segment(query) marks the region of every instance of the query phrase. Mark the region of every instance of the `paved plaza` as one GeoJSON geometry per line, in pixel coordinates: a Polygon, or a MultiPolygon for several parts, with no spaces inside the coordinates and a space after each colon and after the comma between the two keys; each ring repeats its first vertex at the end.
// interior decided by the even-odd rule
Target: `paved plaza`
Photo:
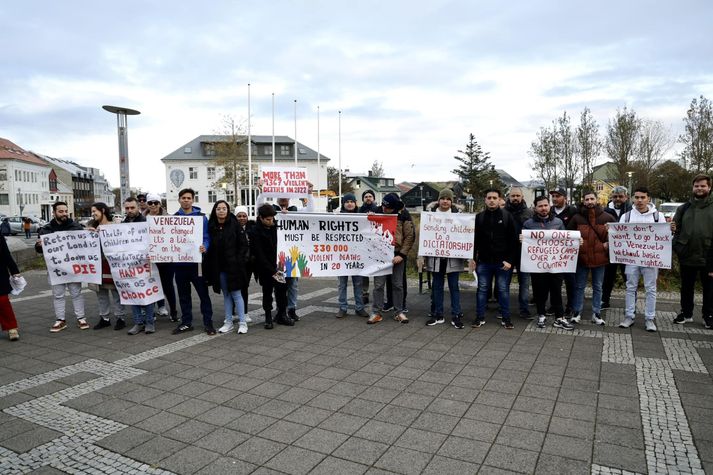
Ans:
{"type": "MultiPolygon", "coordinates": [[[[48,331],[55,317],[45,272],[27,271],[28,289],[12,301],[20,323],[20,342],[0,340],[0,473],[157,473],[203,474],[236,473],[402,474],[539,473],[615,474],[636,473],[713,473],[713,331],[703,329],[699,313],[694,324],[672,325],[678,305],[670,299],[658,304],[658,333],[645,333],[641,314],[633,329],[617,328],[624,315],[619,307],[603,312],[608,325],[597,328],[584,320],[574,331],[536,328],[535,322],[514,319],[515,330],[500,328],[493,303],[483,328],[457,330],[448,324],[425,327],[430,298],[409,287],[410,324],[402,325],[388,318],[376,325],[366,325],[365,319],[352,315],[339,321],[335,280],[300,281],[300,322],[295,326],[263,330],[258,289],[254,281],[250,290],[250,313],[255,322],[246,335],[208,336],[201,332],[197,300],[194,294],[195,331],[179,336],[170,335],[175,325],[163,317],[153,335],[128,336],[125,330],[79,330],[68,312],[68,328],[55,335],[48,331]]],[[[474,315],[474,290],[466,287],[461,295],[468,323],[474,315]]],[[[96,296],[86,289],[87,317],[93,325],[97,319],[96,296]]],[[[222,323],[222,296],[213,295],[216,328],[222,323]]],[[[624,305],[620,295],[612,301],[615,308],[624,305]]]]}

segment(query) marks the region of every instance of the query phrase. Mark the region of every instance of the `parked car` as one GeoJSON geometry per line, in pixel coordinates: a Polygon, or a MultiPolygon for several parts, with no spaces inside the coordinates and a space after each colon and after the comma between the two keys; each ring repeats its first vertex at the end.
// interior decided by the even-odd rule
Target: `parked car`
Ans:
{"type": "Polygon", "coordinates": [[[685,203],[677,202],[672,202],[670,203],[662,203],[658,208],[658,212],[662,213],[667,222],[670,222],[675,214],[675,213],[679,206],[683,205],[685,203]]]}
{"type": "MultiPolygon", "coordinates": [[[[23,223],[23,217],[17,216],[13,216],[7,218],[10,224],[11,230],[12,235],[20,234],[24,234],[23,223]]],[[[38,230],[43,224],[38,218],[30,217],[26,217],[31,220],[31,225],[30,230],[32,234],[36,234],[38,230]]]]}

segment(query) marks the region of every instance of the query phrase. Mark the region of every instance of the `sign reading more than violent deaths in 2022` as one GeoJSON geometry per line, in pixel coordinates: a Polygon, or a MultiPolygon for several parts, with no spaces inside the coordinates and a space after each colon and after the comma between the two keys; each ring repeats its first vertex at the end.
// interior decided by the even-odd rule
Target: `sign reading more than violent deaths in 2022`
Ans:
{"type": "Polygon", "coordinates": [[[99,234],[93,231],[85,230],[62,231],[44,235],[41,238],[43,254],[46,264],[51,284],[54,285],[77,282],[83,282],[97,284],[101,284],[101,254],[99,234]]]}
{"type": "Polygon", "coordinates": [[[475,214],[470,214],[443,212],[429,212],[421,214],[420,230],[419,234],[420,238],[418,256],[458,258],[463,259],[473,259],[475,214]]]}
{"type": "Polygon", "coordinates": [[[153,262],[177,262],[198,263],[202,262],[202,256],[199,249],[203,241],[203,216],[193,216],[172,215],[168,216],[147,216],[148,230],[148,251],[149,259],[153,262]]]}
{"type": "Polygon", "coordinates": [[[672,251],[672,238],[670,223],[664,222],[660,223],[608,223],[609,254],[610,262],[640,266],[667,269],[671,269],[672,251]]]}
{"type": "Polygon", "coordinates": [[[529,273],[576,273],[577,262],[580,245],[580,231],[552,230],[522,230],[523,238],[521,252],[521,271],[529,273]]]}
{"type": "Polygon", "coordinates": [[[102,248],[111,270],[112,278],[119,294],[122,305],[145,305],[153,303],[164,298],[158,270],[155,264],[149,261],[147,249],[149,237],[147,222],[102,225],[99,229],[102,248]]]}
{"type": "Polygon", "coordinates": [[[284,271],[286,277],[316,277],[360,275],[364,276],[385,275],[391,273],[394,254],[393,241],[396,229],[396,215],[334,214],[310,214],[286,213],[277,215],[278,245],[278,268],[284,271]]]}
{"type": "Polygon", "coordinates": [[[262,166],[261,171],[262,190],[261,194],[266,197],[281,198],[299,198],[309,196],[309,186],[306,168],[294,167],[284,167],[262,166]]]}

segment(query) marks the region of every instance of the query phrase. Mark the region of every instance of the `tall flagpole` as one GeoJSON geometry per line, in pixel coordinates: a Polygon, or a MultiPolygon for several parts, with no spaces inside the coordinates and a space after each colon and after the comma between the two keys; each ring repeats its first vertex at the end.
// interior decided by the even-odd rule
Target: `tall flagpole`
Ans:
{"type": "Polygon", "coordinates": [[[320,160],[320,108],[321,107],[317,106],[317,163],[318,167],[317,172],[317,177],[316,181],[317,185],[317,196],[320,197],[320,191],[319,180],[321,171],[320,160]]]}
{"type": "Polygon", "coordinates": [[[272,96],[272,150],[272,163],[274,166],[275,162],[275,95],[273,91],[272,96]]]}
{"type": "Polygon", "coordinates": [[[298,154],[297,145],[297,101],[295,98],[294,103],[294,138],[295,142],[294,149],[294,160],[296,166],[297,164],[297,152],[298,154]]]}
{"type": "Polygon", "coordinates": [[[338,112],[338,161],[339,169],[338,180],[339,204],[341,204],[342,192],[342,165],[341,142],[341,115],[342,111],[340,109],[338,112]]]}
{"type": "Polygon", "coordinates": [[[255,215],[255,210],[253,210],[253,186],[252,163],[252,159],[251,132],[251,114],[250,91],[250,83],[248,83],[248,144],[247,142],[248,150],[248,168],[249,182],[248,209],[252,211],[252,215],[255,215]]]}

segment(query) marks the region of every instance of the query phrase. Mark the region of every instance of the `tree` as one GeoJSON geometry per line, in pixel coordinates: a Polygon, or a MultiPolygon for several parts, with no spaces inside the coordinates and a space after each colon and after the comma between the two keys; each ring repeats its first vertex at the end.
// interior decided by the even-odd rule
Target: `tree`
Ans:
{"type": "Polygon", "coordinates": [[[247,137],[243,132],[243,124],[238,124],[232,116],[226,114],[223,118],[222,128],[216,133],[223,138],[212,143],[204,144],[206,155],[215,157],[214,163],[215,167],[220,169],[222,173],[216,173],[216,181],[211,185],[217,189],[223,189],[223,185],[232,188],[235,204],[241,203],[239,191],[240,185],[247,184],[248,179],[246,167],[248,158],[247,145],[247,137]]]}
{"type": "Polygon", "coordinates": [[[592,170],[601,151],[602,147],[602,142],[599,136],[599,127],[589,108],[585,107],[580,116],[580,124],[576,129],[577,147],[576,152],[581,164],[583,180],[582,181],[585,188],[592,189],[592,170]]]}
{"type": "Polygon", "coordinates": [[[534,159],[533,168],[536,177],[543,181],[546,190],[551,190],[559,184],[557,156],[556,133],[552,129],[542,126],[537,134],[536,140],[531,143],[531,149],[529,153],[534,159]]]}
{"type": "Polygon", "coordinates": [[[490,153],[484,152],[471,132],[464,151],[458,149],[458,155],[453,157],[461,164],[451,172],[459,177],[465,192],[470,194],[476,199],[481,196],[486,189],[491,188],[495,188],[503,190],[504,185],[493,165],[490,162],[490,153]]]}
{"type": "Polygon", "coordinates": [[[555,141],[555,154],[558,168],[561,170],[562,183],[566,189],[574,189],[580,175],[581,165],[580,161],[576,159],[576,152],[578,145],[571,126],[571,122],[566,110],[562,116],[553,121],[553,129],[555,141]]]}
{"type": "Polygon", "coordinates": [[[375,160],[372,165],[370,171],[370,176],[375,177],[384,177],[384,171],[383,166],[381,162],[375,160]]]}
{"type": "Polygon", "coordinates": [[[635,111],[627,109],[625,106],[623,110],[618,109],[614,118],[609,120],[605,142],[605,148],[609,156],[615,164],[617,169],[617,178],[620,184],[627,183],[627,172],[630,171],[630,161],[636,156],[641,121],[636,115],[635,111]]]}
{"type": "Polygon", "coordinates": [[[684,149],[681,154],[684,161],[684,167],[699,173],[709,173],[713,167],[713,106],[710,101],[701,95],[699,99],[694,98],[687,112],[687,116],[683,120],[685,124],[685,133],[679,137],[679,142],[684,143],[684,149]]]}
{"type": "MultiPolygon", "coordinates": [[[[339,171],[336,167],[332,167],[328,166],[327,169],[327,189],[333,191],[335,195],[339,196],[339,171]]],[[[346,176],[343,172],[341,175],[342,193],[351,192],[353,191],[353,186],[347,182],[346,176]]]]}
{"type": "Polygon", "coordinates": [[[690,196],[692,173],[674,161],[670,160],[666,160],[658,165],[653,171],[651,175],[651,181],[649,188],[652,196],[660,199],[665,202],[682,202],[687,200],[690,196]]]}
{"type": "Polygon", "coordinates": [[[636,183],[641,186],[649,186],[653,172],[656,167],[673,145],[670,132],[660,121],[643,119],[641,122],[636,158],[637,178],[636,183]]]}

